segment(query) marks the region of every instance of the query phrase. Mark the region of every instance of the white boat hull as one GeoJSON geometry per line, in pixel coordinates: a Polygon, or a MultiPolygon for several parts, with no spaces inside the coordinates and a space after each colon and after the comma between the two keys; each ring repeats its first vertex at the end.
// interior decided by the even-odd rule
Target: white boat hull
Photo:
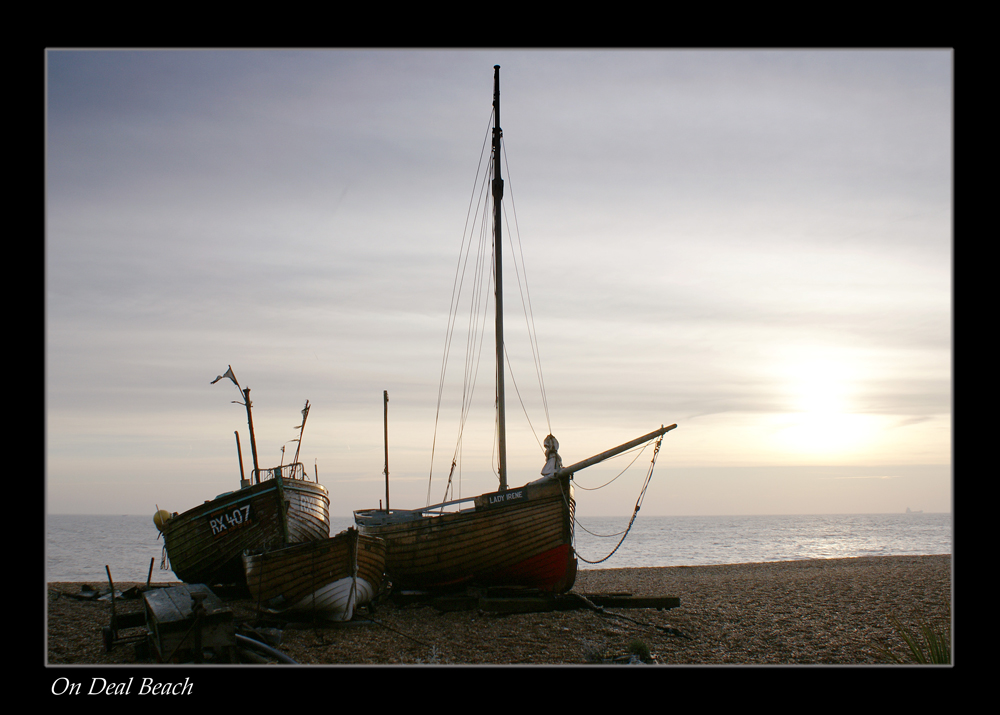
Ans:
{"type": "Polygon", "coordinates": [[[329,620],[348,621],[353,617],[354,610],[357,606],[368,604],[374,597],[378,587],[362,578],[344,578],[318,589],[285,610],[314,612],[329,620]]]}
{"type": "Polygon", "coordinates": [[[318,540],[268,552],[244,553],[243,558],[247,583],[253,600],[261,610],[272,613],[301,612],[332,620],[350,620],[358,606],[369,603],[381,587],[385,562],[385,545],[382,540],[364,535],[352,528],[328,539],[318,540]]]}

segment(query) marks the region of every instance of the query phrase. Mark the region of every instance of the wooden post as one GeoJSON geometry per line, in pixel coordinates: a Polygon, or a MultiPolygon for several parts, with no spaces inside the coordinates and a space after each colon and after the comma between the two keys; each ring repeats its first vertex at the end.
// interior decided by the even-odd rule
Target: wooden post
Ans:
{"type": "Polygon", "coordinates": [[[112,615],[112,629],[115,630],[116,614],[116,604],[114,584],[110,573],[110,569],[108,565],[105,566],[108,579],[111,597],[112,615]]]}
{"type": "Polygon", "coordinates": [[[388,400],[388,395],[387,390],[384,390],[384,433],[385,455],[385,466],[384,470],[385,476],[385,484],[386,494],[385,507],[387,514],[389,510],[389,479],[388,456],[388,431],[387,422],[388,400]]]}
{"type": "Polygon", "coordinates": [[[247,412],[249,429],[250,433],[255,483],[259,484],[260,480],[259,469],[253,424],[252,421],[251,401],[249,396],[250,392],[250,388],[248,387],[242,390],[245,400],[245,405],[247,412]]]}
{"type": "Polygon", "coordinates": [[[234,435],[235,434],[238,453],[238,458],[240,470],[241,478],[241,489],[243,486],[245,481],[245,475],[244,468],[242,460],[242,456],[240,442],[238,431],[234,431],[234,435]]]}

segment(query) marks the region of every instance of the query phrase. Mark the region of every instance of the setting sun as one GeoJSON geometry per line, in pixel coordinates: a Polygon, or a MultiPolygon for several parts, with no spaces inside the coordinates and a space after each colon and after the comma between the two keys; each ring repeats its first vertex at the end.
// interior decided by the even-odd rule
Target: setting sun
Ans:
{"type": "Polygon", "coordinates": [[[776,435],[781,449],[805,457],[819,457],[830,458],[857,448],[867,430],[872,428],[870,416],[853,413],[852,397],[858,370],[850,361],[824,358],[813,358],[794,362],[783,370],[781,374],[788,399],[789,413],[776,416],[776,435]]]}

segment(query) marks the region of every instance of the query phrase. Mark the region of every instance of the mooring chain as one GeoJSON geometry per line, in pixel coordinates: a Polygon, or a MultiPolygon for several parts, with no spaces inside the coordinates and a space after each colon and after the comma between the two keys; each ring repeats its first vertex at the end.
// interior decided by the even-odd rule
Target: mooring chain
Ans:
{"type": "Polygon", "coordinates": [[[655,445],[650,465],[645,482],[642,488],[629,523],[620,540],[616,546],[608,555],[601,559],[596,561],[591,561],[577,554],[578,558],[586,563],[594,565],[599,564],[607,560],[613,556],[621,546],[633,526],[640,508],[654,469],[657,456],[663,439],[663,435],[661,435],[655,445]]]}
{"type": "Polygon", "coordinates": [[[372,617],[357,613],[358,616],[373,623],[404,637],[405,637],[419,644],[432,648],[437,648],[434,645],[427,643],[394,628],[372,617]]]}
{"type": "Polygon", "coordinates": [[[568,595],[573,595],[591,610],[600,615],[608,616],[626,620],[643,627],[650,628],[666,633],[668,635],[685,638],[689,640],[693,640],[692,638],[679,630],[671,627],[645,623],[636,620],[624,615],[607,611],[604,607],[598,606],[581,594],[574,592],[568,595]]]}

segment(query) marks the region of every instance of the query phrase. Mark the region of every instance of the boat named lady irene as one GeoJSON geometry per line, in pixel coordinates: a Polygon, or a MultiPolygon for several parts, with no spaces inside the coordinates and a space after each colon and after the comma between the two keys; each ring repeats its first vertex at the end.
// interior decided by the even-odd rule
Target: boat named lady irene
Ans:
{"type": "MultiPolygon", "coordinates": [[[[544,441],[545,463],[541,478],[514,489],[508,488],[505,427],[501,209],[502,198],[499,66],[494,67],[492,148],[493,278],[495,297],[497,448],[499,490],[471,498],[446,501],[419,509],[403,510],[389,508],[387,487],[385,508],[354,511],[355,521],[361,532],[386,541],[386,572],[395,587],[418,589],[448,589],[467,585],[528,587],[559,594],[572,588],[578,568],[574,546],[575,502],[572,480],[574,472],[661,436],[677,425],[667,426],[589,459],[563,469],[556,439],[550,433],[544,441]]],[[[388,484],[388,446],[385,473],[388,484]]]]}

